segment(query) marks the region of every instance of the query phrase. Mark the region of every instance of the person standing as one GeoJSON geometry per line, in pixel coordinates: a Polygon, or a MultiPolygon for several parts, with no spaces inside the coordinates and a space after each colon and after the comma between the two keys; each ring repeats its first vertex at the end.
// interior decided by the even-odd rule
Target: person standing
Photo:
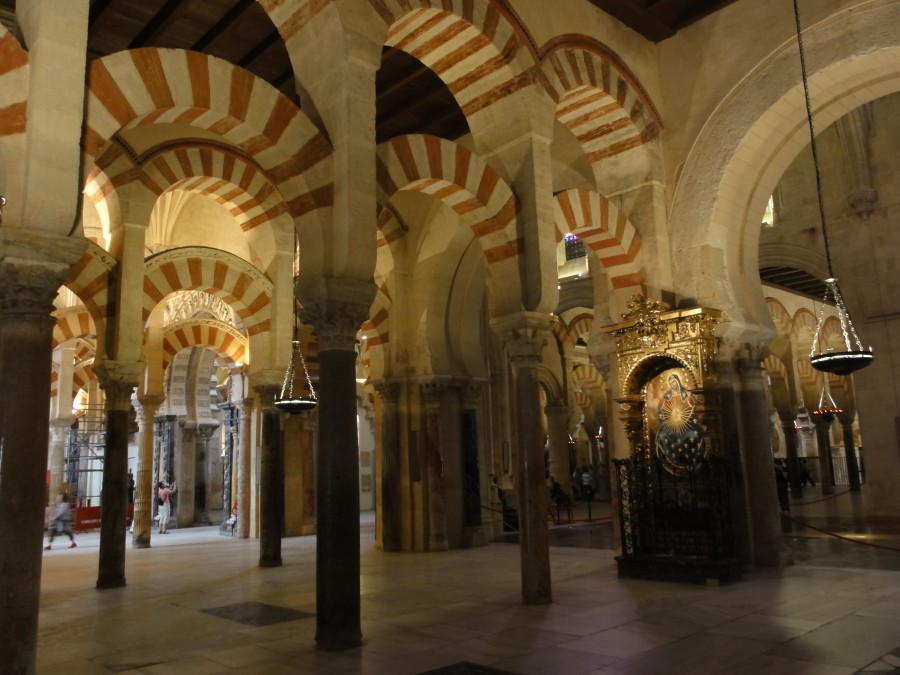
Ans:
{"type": "Polygon", "coordinates": [[[166,486],[161,480],[157,486],[158,490],[157,495],[157,502],[159,507],[158,514],[158,534],[164,534],[169,533],[168,528],[168,523],[171,513],[171,495],[176,492],[176,484],[173,482],[171,486],[166,486]]]}
{"type": "Polygon", "coordinates": [[[69,548],[77,547],[71,527],[74,515],[69,503],[68,493],[62,492],[57,500],[54,517],[50,527],[49,536],[49,540],[45,550],[51,550],[53,541],[57,534],[66,534],[70,540],[69,548]]]}

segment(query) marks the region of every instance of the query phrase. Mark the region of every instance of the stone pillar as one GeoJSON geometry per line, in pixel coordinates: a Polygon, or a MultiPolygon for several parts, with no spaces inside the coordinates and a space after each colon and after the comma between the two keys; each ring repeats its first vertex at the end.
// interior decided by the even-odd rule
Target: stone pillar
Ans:
{"type": "Polygon", "coordinates": [[[746,476],[748,507],[750,513],[754,563],[761,566],[783,566],[791,563],[789,550],[785,547],[781,528],[769,429],[769,415],[765,397],[765,386],[761,362],[751,354],[738,359],[738,375],[740,379],[740,411],[742,423],[742,446],[744,450],[744,465],[746,476]]]}
{"type": "Polygon", "coordinates": [[[315,410],[307,410],[294,416],[299,417],[302,434],[300,446],[301,494],[301,511],[300,516],[301,522],[300,531],[302,535],[316,534],[315,487],[315,456],[317,415],[315,410]]]}
{"type": "Polygon", "coordinates": [[[802,497],[802,489],[801,474],[799,462],[797,431],[795,427],[795,419],[793,411],[789,410],[778,410],[779,419],[780,419],[785,440],[788,471],[791,491],[796,497],[802,497]]]}
{"type": "Polygon", "coordinates": [[[861,492],[861,487],[859,467],[856,453],[855,444],[852,427],[855,415],[853,410],[842,412],[837,416],[842,428],[845,450],[847,466],[849,487],[852,492],[861,492]]]}
{"type": "Polygon", "coordinates": [[[260,502],[259,506],[260,518],[260,546],[259,567],[273,567],[282,565],[281,542],[283,523],[283,501],[281,497],[281,489],[283,485],[283,464],[280,421],[281,412],[274,406],[274,399],[281,389],[276,385],[267,384],[254,387],[261,403],[262,422],[260,452],[260,502]]]}
{"type": "Polygon", "coordinates": [[[255,398],[244,398],[241,403],[239,426],[240,434],[237,461],[237,522],[236,533],[239,538],[250,538],[250,523],[252,514],[251,502],[252,450],[251,427],[251,414],[255,398]]]}
{"type": "Polygon", "coordinates": [[[373,385],[380,400],[380,423],[381,427],[380,444],[380,481],[376,481],[376,485],[380,485],[380,543],[383,551],[402,551],[402,509],[400,496],[401,488],[401,451],[398,433],[397,405],[401,386],[396,382],[382,382],[373,385]]]}
{"type": "Polygon", "coordinates": [[[538,367],[542,360],[542,349],[550,337],[551,322],[548,316],[535,313],[521,313],[492,321],[493,328],[502,338],[514,371],[514,397],[513,406],[516,412],[516,431],[514,438],[518,445],[515,471],[516,483],[523,599],[528,605],[552,602],[547,513],[548,495],[545,483],[543,434],[539,388],[538,367]]]}
{"type": "Polygon", "coordinates": [[[106,361],[94,368],[106,396],[106,431],[102,480],[99,567],[96,585],[98,589],[121,587],[125,585],[125,550],[127,513],[128,425],[132,394],[138,383],[143,364],[106,361]]]}
{"type": "MultiPolygon", "coordinates": [[[[37,634],[45,508],[47,503],[46,484],[52,333],[55,321],[51,314],[56,293],[70,266],[57,259],[63,256],[47,256],[48,262],[37,262],[21,253],[5,227],[0,230],[0,390],[6,393],[0,412],[3,451],[0,457],[0,620],[0,663],[11,673],[34,673],[36,666],[37,634]]],[[[68,253],[68,243],[61,238],[56,244],[68,253]]]]}
{"type": "Polygon", "coordinates": [[[567,423],[568,419],[568,407],[561,402],[555,402],[545,407],[545,413],[547,417],[549,448],[549,466],[550,474],[560,485],[563,491],[572,498],[572,491],[571,472],[569,468],[567,423]]]}
{"type": "Polygon", "coordinates": [[[155,416],[165,398],[158,395],[139,396],[140,406],[138,412],[140,436],[135,495],[132,544],[133,548],[150,548],[151,538],[153,510],[154,480],[153,472],[155,416]]]}
{"type": "Polygon", "coordinates": [[[463,544],[467,546],[485,545],[487,541],[482,527],[481,498],[481,488],[482,482],[479,457],[479,432],[478,403],[483,391],[483,383],[476,381],[469,381],[462,389],[462,431],[464,506],[464,521],[463,544]]]}
{"type": "Polygon", "coordinates": [[[52,420],[50,426],[52,434],[50,449],[50,481],[48,502],[52,509],[55,504],[55,498],[63,489],[65,482],[65,454],[71,426],[76,418],[70,415],[52,420]]]}
{"type": "Polygon", "coordinates": [[[446,514],[444,488],[444,467],[441,426],[441,408],[446,388],[445,382],[435,379],[420,383],[425,415],[425,470],[426,476],[425,505],[427,516],[428,533],[426,551],[448,550],[446,514]]]}
{"type": "Polygon", "coordinates": [[[304,322],[314,324],[319,341],[319,360],[320,364],[316,469],[317,554],[316,559],[316,646],[324,650],[352,649],[361,643],[359,488],[359,449],[357,432],[356,367],[356,331],[366,317],[374,288],[369,285],[348,280],[329,279],[313,291],[313,296],[303,306],[304,322]]]}
{"type": "Polygon", "coordinates": [[[834,479],[832,467],[831,448],[829,436],[832,423],[834,419],[834,413],[827,412],[823,413],[812,412],[811,417],[815,427],[818,449],[818,459],[821,491],[823,496],[834,494],[834,479]]]}

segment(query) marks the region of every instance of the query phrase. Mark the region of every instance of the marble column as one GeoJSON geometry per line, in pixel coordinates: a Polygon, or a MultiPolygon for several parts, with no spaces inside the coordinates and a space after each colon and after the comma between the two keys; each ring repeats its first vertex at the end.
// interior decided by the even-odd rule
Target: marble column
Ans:
{"type": "Polygon", "coordinates": [[[861,485],[859,467],[856,451],[852,425],[856,414],[852,410],[843,412],[838,415],[838,419],[841,425],[844,443],[847,467],[849,487],[852,492],[861,492],[861,485]]]}
{"type": "Polygon", "coordinates": [[[513,405],[516,412],[516,432],[514,437],[518,445],[516,456],[515,479],[519,527],[520,558],[523,601],[528,604],[544,604],[552,601],[547,512],[548,496],[545,481],[543,433],[538,368],[542,360],[542,351],[550,336],[551,322],[549,316],[533,313],[523,313],[492,321],[493,328],[501,336],[514,372],[514,394],[513,405]]]}
{"type": "Polygon", "coordinates": [[[376,484],[380,489],[380,520],[381,524],[380,539],[382,551],[402,551],[402,511],[400,495],[401,487],[401,451],[398,433],[398,412],[397,407],[401,386],[396,382],[382,382],[373,385],[380,400],[380,422],[381,426],[380,445],[380,480],[376,484]]]}
{"type": "Polygon", "coordinates": [[[420,383],[425,415],[425,467],[427,488],[424,503],[427,513],[428,536],[426,550],[435,551],[448,549],[446,510],[444,488],[444,465],[441,426],[441,408],[443,397],[447,390],[446,383],[439,379],[432,379],[420,383]]]}
{"type": "Polygon", "coordinates": [[[251,529],[250,525],[252,516],[251,503],[252,456],[251,415],[255,398],[244,398],[241,403],[239,423],[239,442],[237,462],[237,512],[236,535],[240,538],[249,538],[251,529]]]}
{"type": "Polygon", "coordinates": [[[811,417],[815,427],[818,449],[818,461],[821,491],[822,495],[830,495],[834,493],[834,480],[831,457],[831,448],[829,436],[832,423],[834,419],[834,413],[820,413],[812,412],[811,417]]]}
{"type": "Polygon", "coordinates": [[[106,361],[94,368],[106,397],[106,430],[102,479],[99,566],[96,587],[101,589],[125,586],[125,553],[127,512],[128,424],[132,394],[138,383],[143,364],[106,361]]]}
{"type": "Polygon", "coordinates": [[[462,389],[462,431],[464,506],[464,524],[463,543],[468,546],[485,545],[487,541],[482,526],[481,478],[479,441],[480,431],[478,412],[478,404],[484,388],[483,383],[478,381],[468,381],[462,389]]]}
{"type": "MultiPolygon", "coordinates": [[[[52,420],[50,424],[51,433],[50,456],[50,482],[48,498],[48,503],[51,508],[55,505],[56,495],[60,494],[65,483],[65,455],[71,427],[76,418],[72,416],[65,416],[52,420]]],[[[69,490],[70,496],[73,491],[69,490]]]]}
{"type": "Polygon", "coordinates": [[[359,488],[359,448],[357,432],[356,367],[356,331],[368,314],[371,295],[369,285],[335,279],[318,288],[303,306],[304,322],[314,324],[319,341],[319,390],[316,471],[317,552],[316,559],[316,646],[323,650],[353,649],[361,643],[359,488]]]}
{"type": "MultiPolygon", "coordinates": [[[[549,467],[551,476],[558,482],[565,493],[572,498],[572,489],[571,472],[569,468],[567,423],[568,417],[568,407],[561,402],[549,404],[544,410],[547,417],[549,452],[549,467]]],[[[591,433],[587,438],[592,439],[591,433]]]]}
{"type": "Polygon", "coordinates": [[[769,414],[765,396],[765,384],[761,361],[752,353],[737,359],[737,369],[740,380],[740,408],[745,477],[753,543],[753,556],[755,565],[780,567],[791,563],[790,551],[784,545],[779,513],[774,467],[769,430],[769,414]]]}
{"type": "Polygon", "coordinates": [[[262,420],[260,452],[260,505],[260,544],[259,567],[276,567],[282,565],[281,544],[283,525],[283,501],[280,497],[283,484],[283,463],[280,422],[281,413],[274,405],[275,397],[281,389],[276,385],[267,384],[254,387],[261,403],[262,420]]]}
{"type": "Polygon", "coordinates": [[[802,497],[802,489],[801,474],[799,462],[797,430],[795,427],[795,417],[792,410],[783,411],[779,409],[778,413],[782,428],[785,441],[788,471],[791,491],[796,497],[802,497]]]}
{"type": "Polygon", "coordinates": [[[139,396],[138,417],[140,436],[135,495],[132,544],[133,548],[150,548],[151,538],[153,511],[154,479],[153,473],[155,417],[165,397],[155,395],[139,396]]]}
{"type": "Polygon", "coordinates": [[[0,231],[0,390],[6,394],[0,412],[3,451],[0,455],[0,620],[0,664],[11,673],[34,673],[36,666],[37,635],[46,495],[46,480],[52,335],[55,319],[51,316],[55,295],[70,266],[56,261],[42,263],[19,257],[14,244],[4,240],[4,232],[0,231]]]}

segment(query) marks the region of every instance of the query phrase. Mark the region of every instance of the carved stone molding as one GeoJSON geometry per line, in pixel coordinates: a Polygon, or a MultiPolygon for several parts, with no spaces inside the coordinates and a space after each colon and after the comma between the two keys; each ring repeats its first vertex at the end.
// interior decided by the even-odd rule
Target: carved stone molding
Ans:
{"type": "Polygon", "coordinates": [[[461,384],[462,405],[463,409],[475,409],[482,397],[486,384],[483,380],[471,379],[461,384]]]}
{"type": "Polygon", "coordinates": [[[425,406],[430,412],[437,410],[442,405],[444,394],[446,393],[448,386],[447,378],[440,378],[435,377],[426,379],[420,381],[420,389],[425,406]]]}
{"type": "Polygon", "coordinates": [[[56,320],[51,314],[54,309],[53,301],[64,277],[64,272],[57,266],[5,258],[0,263],[0,315],[18,320],[42,321],[52,326],[56,320]]]}

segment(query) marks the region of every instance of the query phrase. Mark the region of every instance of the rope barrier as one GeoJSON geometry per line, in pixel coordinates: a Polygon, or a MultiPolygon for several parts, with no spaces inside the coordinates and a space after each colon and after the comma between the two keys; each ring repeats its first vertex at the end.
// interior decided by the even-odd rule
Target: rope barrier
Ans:
{"type": "MultiPolygon", "coordinates": [[[[783,518],[799,525],[832,537],[852,543],[858,544],[893,552],[900,552],[900,548],[887,546],[864,541],[832,532],[815,526],[805,521],[796,518],[785,513],[781,513],[783,518]]],[[[794,503],[797,506],[803,506],[820,503],[835,499],[851,492],[849,489],[818,499],[794,503]]]]}

